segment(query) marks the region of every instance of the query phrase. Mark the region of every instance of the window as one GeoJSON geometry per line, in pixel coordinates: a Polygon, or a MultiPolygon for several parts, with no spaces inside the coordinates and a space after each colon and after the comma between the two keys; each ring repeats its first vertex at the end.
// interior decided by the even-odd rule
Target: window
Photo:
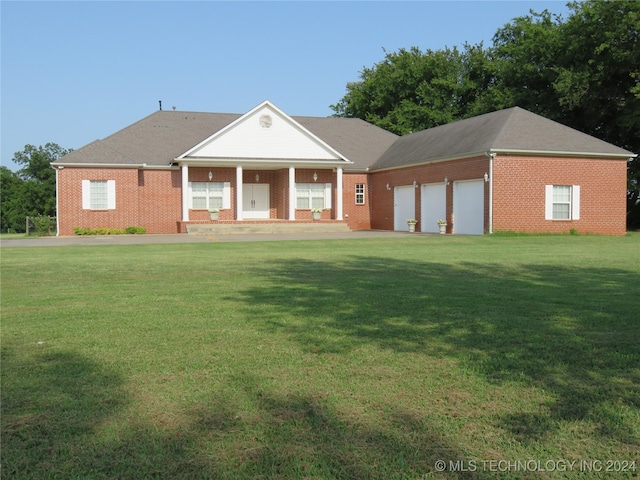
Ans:
{"type": "Polygon", "coordinates": [[[365,188],[364,184],[356,184],[355,187],[355,204],[358,205],[364,205],[365,203],[365,188]]]}
{"type": "Polygon", "coordinates": [[[310,184],[306,183],[298,183],[296,186],[296,209],[306,209],[317,208],[326,209],[331,208],[331,184],[318,184],[314,183],[310,184]]]}
{"type": "Polygon", "coordinates": [[[545,196],[545,218],[548,220],[578,220],[580,217],[580,185],[547,185],[545,196]]]}
{"type": "Polygon", "coordinates": [[[106,210],[115,209],[115,180],[82,180],[82,208],[86,210],[106,210]]]}
{"type": "Polygon", "coordinates": [[[108,201],[107,185],[107,181],[90,181],[90,209],[107,209],[108,201]]]}
{"type": "Polygon", "coordinates": [[[221,182],[192,182],[191,186],[192,198],[192,208],[196,209],[223,208],[223,196],[224,184],[221,182]]]}
{"type": "Polygon", "coordinates": [[[215,208],[222,209],[226,209],[230,208],[230,202],[231,195],[229,182],[189,182],[189,208],[203,210],[215,208]]]}

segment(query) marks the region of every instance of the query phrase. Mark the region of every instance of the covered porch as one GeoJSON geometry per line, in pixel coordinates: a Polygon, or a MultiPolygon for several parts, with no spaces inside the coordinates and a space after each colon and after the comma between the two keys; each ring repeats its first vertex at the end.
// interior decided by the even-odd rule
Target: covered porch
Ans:
{"type": "Polygon", "coordinates": [[[320,213],[320,221],[343,222],[343,168],[353,163],[297,122],[266,100],[255,108],[176,158],[173,163],[181,169],[181,192],[182,197],[180,231],[186,230],[187,225],[194,223],[219,222],[313,222],[312,209],[320,213]],[[217,220],[211,220],[210,209],[218,210],[217,220]]]}
{"type": "Polygon", "coordinates": [[[312,168],[297,168],[292,165],[266,169],[264,165],[237,165],[233,167],[196,164],[185,162],[180,165],[181,171],[182,212],[177,231],[184,233],[193,225],[249,224],[316,223],[343,223],[343,171],[341,165],[330,169],[325,165],[305,165],[312,168]],[[320,211],[320,220],[314,220],[313,210],[320,211]],[[217,219],[213,220],[210,211],[217,211],[217,219]]]}

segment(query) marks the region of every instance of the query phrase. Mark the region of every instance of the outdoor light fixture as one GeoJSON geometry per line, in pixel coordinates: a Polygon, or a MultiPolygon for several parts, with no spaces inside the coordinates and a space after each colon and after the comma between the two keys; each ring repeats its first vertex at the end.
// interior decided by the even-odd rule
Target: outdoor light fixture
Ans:
{"type": "Polygon", "coordinates": [[[256,184],[257,183],[259,182],[259,174],[256,174],[255,177],[256,184]]]}
{"type": "Polygon", "coordinates": [[[416,180],[414,178],[413,184],[414,188],[417,188],[418,186],[418,184],[416,180]]]}
{"type": "Polygon", "coordinates": [[[316,182],[318,177],[317,172],[314,172],[313,177],[314,182],[316,182]]]}
{"type": "Polygon", "coordinates": [[[488,182],[489,178],[488,173],[485,172],[484,175],[484,181],[487,182],[488,182]]]}
{"type": "Polygon", "coordinates": [[[209,170],[208,177],[209,181],[211,181],[213,177],[213,175],[211,171],[212,170],[209,170]]]}
{"type": "Polygon", "coordinates": [[[389,183],[387,183],[386,186],[386,188],[388,191],[391,190],[391,187],[389,183]]]}
{"type": "Polygon", "coordinates": [[[450,184],[450,182],[447,176],[446,178],[445,176],[444,181],[444,185],[446,186],[450,184]]]}

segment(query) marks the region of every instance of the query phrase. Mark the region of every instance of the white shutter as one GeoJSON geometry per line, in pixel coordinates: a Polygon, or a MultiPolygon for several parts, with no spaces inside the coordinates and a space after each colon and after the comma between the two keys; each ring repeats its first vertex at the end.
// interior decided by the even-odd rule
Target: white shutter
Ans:
{"type": "Polygon", "coordinates": [[[545,220],[553,220],[553,185],[545,185],[545,220]]]}
{"type": "Polygon", "coordinates": [[[222,208],[225,209],[230,209],[231,207],[231,189],[230,182],[224,182],[223,187],[223,191],[222,208]]]}
{"type": "Polygon", "coordinates": [[[580,220],[580,185],[573,185],[572,190],[572,210],[571,214],[572,220],[580,220]]]}
{"type": "Polygon", "coordinates": [[[91,184],[90,180],[82,180],[82,209],[89,210],[91,207],[91,184]]]}
{"type": "Polygon", "coordinates": [[[115,180],[108,180],[107,183],[107,208],[111,210],[115,209],[116,207],[116,197],[115,180]]]}
{"type": "Polygon", "coordinates": [[[193,205],[192,186],[192,182],[188,182],[188,204],[187,208],[189,209],[193,209],[193,205]]]}
{"type": "Polygon", "coordinates": [[[331,209],[332,207],[332,184],[330,183],[326,183],[325,186],[325,208],[327,209],[331,209]]]}

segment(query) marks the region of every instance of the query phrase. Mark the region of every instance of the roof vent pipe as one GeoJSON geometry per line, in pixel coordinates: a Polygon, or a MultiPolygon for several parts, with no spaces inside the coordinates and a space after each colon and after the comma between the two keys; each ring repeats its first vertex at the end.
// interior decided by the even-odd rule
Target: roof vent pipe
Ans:
{"type": "Polygon", "coordinates": [[[162,102],[163,101],[159,100],[159,110],[162,111],[162,102]]]}

